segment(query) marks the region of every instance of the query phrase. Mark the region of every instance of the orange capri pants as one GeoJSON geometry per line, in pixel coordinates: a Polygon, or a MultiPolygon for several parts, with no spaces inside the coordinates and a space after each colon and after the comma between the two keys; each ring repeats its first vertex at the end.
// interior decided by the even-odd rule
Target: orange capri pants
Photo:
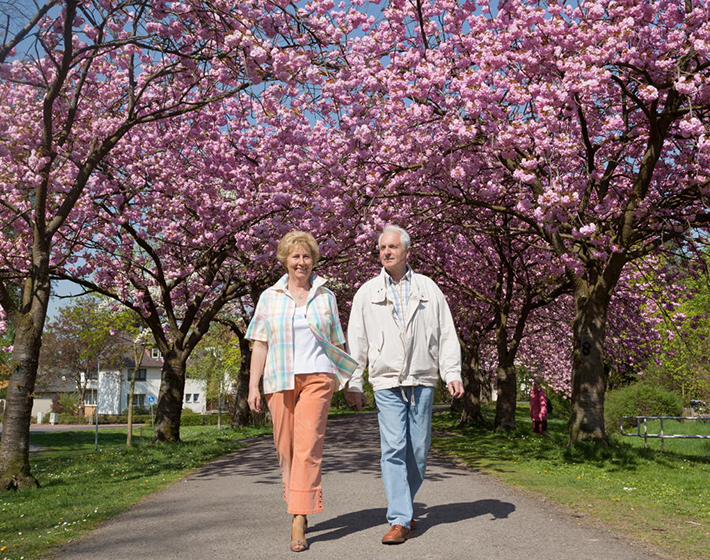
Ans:
{"type": "Polygon", "coordinates": [[[275,445],[283,480],[283,497],[291,514],[304,514],[319,513],[323,511],[321,480],[322,455],[328,414],[334,390],[334,376],[328,373],[295,374],[294,389],[265,395],[272,418],[275,445]]]}

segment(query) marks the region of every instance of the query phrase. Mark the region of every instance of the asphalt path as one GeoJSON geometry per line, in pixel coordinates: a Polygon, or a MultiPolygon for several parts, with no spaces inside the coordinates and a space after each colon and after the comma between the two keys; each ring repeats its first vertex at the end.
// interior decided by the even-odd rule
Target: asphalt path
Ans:
{"type": "MultiPolygon", "coordinates": [[[[307,537],[311,547],[301,557],[313,560],[387,559],[392,560],[449,560],[466,559],[507,560],[530,557],[557,560],[656,560],[662,557],[645,548],[615,536],[610,530],[534,497],[525,496],[498,483],[493,477],[472,471],[438,455],[431,455],[426,479],[416,498],[417,527],[412,538],[402,545],[383,546],[380,541],[388,528],[385,518],[385,497],[379,473],[379,439],[376,417],[370,414],[331,419],[327,433],[323,468],[324,513],[310,516],[307,537]]],[[[281,497],[281,479],[271,438],[256,438],[244,448],[212,462],[138,504],[87,535],[61,548],[52,560],[221,559],[267,560],[295,557],[288,549],[291,521],[281,497]]]]}

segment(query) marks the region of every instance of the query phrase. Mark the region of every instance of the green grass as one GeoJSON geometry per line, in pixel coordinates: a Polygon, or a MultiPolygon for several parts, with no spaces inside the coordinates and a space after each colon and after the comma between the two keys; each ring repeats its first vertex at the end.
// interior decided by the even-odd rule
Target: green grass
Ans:
{"type": "MultiPolygon", "coordinates": [[[[710,457],[710,439],[703,440],[699,439],[665,439],[662,444],[661,438],[647,438],[647,448],[661,450],[663,445],[666,452],[688,455],[710,457]]],[[[687,421],[663,420],[663,431],[664,435],[677,434],[689,434],[710,436],[710,422],[693,420],[687,421]]],[[[647,423],[647,434],[661,434],[660,421],[649,421],[647,423]]],[[[633,445],[643,447],[644,439],[634,436],[623,438],[633,445]]],[[[627,419],[624,424],[624,432],[637,434],[637,428],[632,426],[627,419]]],[[[640,433],[644,433],[644,429],[642,424],[640,433]]]]}
{"type": "MultiPolygon", "coordinates": [[[[566,420],[553,417],[549,423],[551,439],[543,439],[531,433],[527,409],[520,408],[517,432],[496,434],[489,428],[456,429],[457,416],[446,413],[435,415],[435,429],[463,436],[434,439],[434,447],[496,476],[509,485],[545,496],[580,515],[603,521],[621,533],[664,551],[676,560],[708,558],[710,534],[710,440],[666,440],[666,453],[661,453],[659,440],[649,440],[649,449],[644,449],[641,438],[614,436],[608,450],[587,444],[566,449],[566,420]]],[[[135,447],[125,449],[125,430],[100,431],[100,452],[94,452],[94,432],[88,431],[31,434],[31,441],[45,450],[32,458],[33,472],[43,486],[36,490],[0,494],[0,560],[41,558],[48,550],[65,543],[96,527],[99,523],[120,513],[147,495],[162,488],[209,461],[241,446],[237,439],[270,433],[270,426],[237,431],[198,426],[181,428],[183,444],[150,444],[151,431],[134,436],[135,447]]],[[[691,422],[664,428],[673,433],[709,433],[710,423],[691,422]]],[[[658,429],[649,424],[649,433],[658,429]]]]}
{"type": "Polygon", "coordinates": [[[219,430],[211,426],[181,427],[182,444],[150,444],[151,431],[146,430],[144,436],[134,434],[134,446],[130,449],[125,448],[126,430],[101,430],[99,438],[99,452],[94,451],[94,432],[88,431],[31,434],[31,442],[43,447],[44,451],[31,458],[33,472],[42,486],[37,490],[0,493],[0,559],[5,560],[40,558],[47,550],[65,543],[94,528],[101,522],[122,512],[147,495],[162,488],[210,460],[243,446],[236,440],[270,433],[270,427],[263,426],[236,431],[229,429],[219,430]]]}
{"type": "MultiPolygon", "coordinates": [[[[494,434],[490,427],[457,429],[458,414],[444,413],[435,416],[434,429],[463,436],[435,438],[433,445],[435,449],[460,459],[473,468],[489,473],[511,486],[541,495],[569,509],[576,515],[602,521],[629,538],[646,543],[678,560],[707,558],[710,550],[710,440],[666,440],[666,453],[660,453],[660,440],[649,445],[649,449],[643,449],[643,440],[612,435],[609,449],[590,444],[579,444],[570,449],[566,449],[567,435],[566,419],[551,418],[549,422],[550,438],[546,439],[532,434],[527,407],[518,409],[518,431],[494,434]]],[[[489,410],[486,415],[492,419],[494,413],[489,410]]]]}

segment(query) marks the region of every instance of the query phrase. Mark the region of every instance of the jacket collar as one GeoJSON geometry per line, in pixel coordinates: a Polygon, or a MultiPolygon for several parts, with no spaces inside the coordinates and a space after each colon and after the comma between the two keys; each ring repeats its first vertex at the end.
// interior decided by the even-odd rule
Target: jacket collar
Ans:
{"type": "MultiPolygon", "coordinates": [[[[383,266],[381,270],[380,275],[375,278],[376,282],[371,297],[371,303],[383,303],[387,300],[388,284],[388,274],[383,266]]],[[[416,279],[416,275],[410,267],[408,267],[408,274],[411,274],[410,278],[411,282],[411,294],[410,298],[426,301],[428,299],[424,293],[420,290],[416,279]]]]}

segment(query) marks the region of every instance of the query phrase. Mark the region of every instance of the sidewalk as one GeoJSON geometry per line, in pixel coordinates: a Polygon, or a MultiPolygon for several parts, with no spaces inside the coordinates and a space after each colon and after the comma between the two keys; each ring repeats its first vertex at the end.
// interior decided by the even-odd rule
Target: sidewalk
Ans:
{"type": "MultiPolygon", "coordinates": [[[[311,547],[301,558],[312,560],[440,560],[474,559],[505,560],[530,557],[557,560],[657,560],[661,557],[616,537],[612,533],[561,512],[539,500],[524,497],[496,482],[492,477],[470,471],[436,455],[431,456],[427,477],[416,499],[417,530],[406,544],[384,547],[379,541],[388,528],[385,519],[385,498],[379,474],[379,437],[375,415],[361,415],[330,420],[324,456],[324,513],[310,516],[307,536],[311,547]]],[[[288,549],[290,520],[281,497],[280,477],[271,438],[260,438],[244,448],[211,463],[168,488],[152,496],[90,534],[62,548],[53,560],[110,560],[235,559],[256,560],[296,558],[288,549]]]]}

